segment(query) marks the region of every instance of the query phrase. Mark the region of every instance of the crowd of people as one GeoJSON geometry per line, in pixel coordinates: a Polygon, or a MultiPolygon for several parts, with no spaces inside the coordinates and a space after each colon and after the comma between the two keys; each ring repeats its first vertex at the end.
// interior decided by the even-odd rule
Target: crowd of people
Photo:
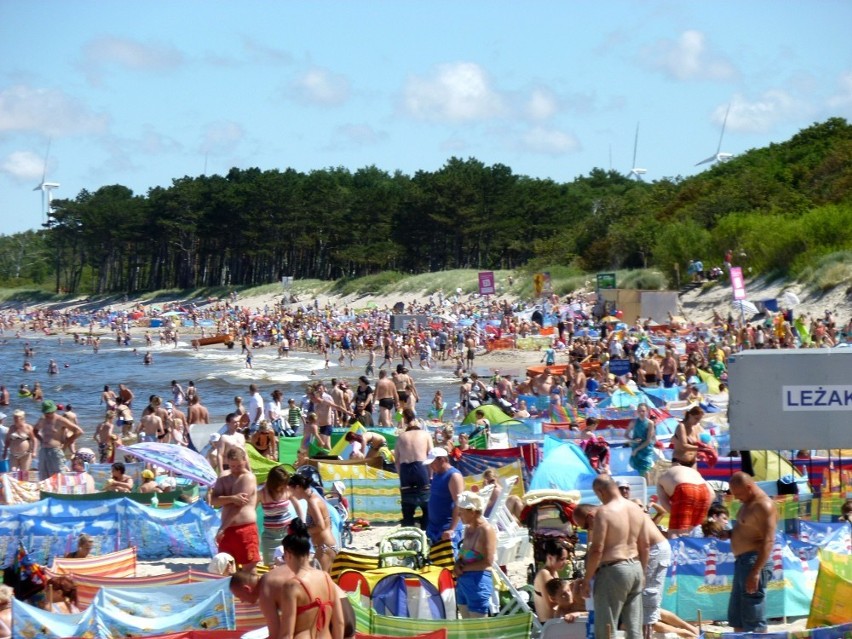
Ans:
{"type": "MultiPolygon", "coordinates": [[[[298,348],[318,352],[328,364],[336,351],[341,370],[355,369],[356,357],[365,361],[363,374],[351,388],[344,375],[310,384],[303,397],[287,398],[276,388],[265,397],[256,383],[248,386],[247,402],[237,396],[222,433],[211,436],[208,459],[219,477],[210,492],[211,505],[221,509],[221,524],[216,536],[222,569],[233,573],[231,589],[239,599],[259,604],[270,627],[348,636],[343,601],[327,573],[339,549],[332,530],[329,504],[310,477],[276,466],[260,489],[247,461],[246,443],[271,460],[303,466],[313,445],[328,452],[334,427],[353,425],[399,427],[393,451],[379,432],[351,432],[346,435],[353,460],[378,456],[399,474],[402,525],[422,527],[431,542],[451,541],[457,556],[453,569],[462,617],[487,615],[493,587],[490,571],[496,553],[496,531],[486,517],[501,489],[492,472],[479,492],[467,491],[454,462],[470,445],[470,437],[445,423],[430,433],[422,417],[442,419],[448,404],[439,390],[428,405],[420,395],[412,369],[454,365],[459,387],[454,418],[474,413],[476,433],[488,437],[490,425],[480,406],[491,401],[518,418],[534,417],[538,407],[525,404],[524,396],[547,397],[550,406],[590,407],[595,395],[610,393],[626,385],[679,387],[679,398],[698,403],[700,374],[711,375],[725,391],[727,357],[746,348],[829,347],[850,338],[852,322],[841,327],[832,314],[796,322],[789,313],[771,314],[759,322],[741,323],[717,314],[708,326],[684,326],[671,317],[668,338],[660,342],[650,321],[619,327],[618,322],[596,321],[584,299],[549,300],[540,311],[557,316],[552,339],[541,355],[546,366],[565,365],[561,374],[478,376],[476,359],[489,341],[507,335],[522,337],[542,331],[523,305],[494,300],[463,300],[459,293],[408,305],[403,311],[426,319],[392,331],[390,310],[278,306],[252,310],[239,307],[234,300],[178,307],[186,318],[215,334],[233,335],[249,358],[253,349],[272,347],[282,359],[298,348]],[[279,437],[301,437],[297,460],[278,459],[279,437]],[[629,361],[629,373],[618,378],[610,373],[610,361],[623,358],[629,361]],[[259,562],[278,566],[265,576],[253,570],[259,562]],[[258,534],[257,505],[263,517],[263,535],[258,534]]],[[[596,636],[603,636],[622,622],[629,638],[660,628],[696,637],[697,631],[660,607],[665,569],[671,560],[668,538],[696,532],[730,539],[737,564],[728,621],[738,630],[762,631],[767,627],[763,608],[769,547],[775,527],[773,503],[748,475],[737,473],[731,479],[731,492],[744,504],[730,530],[712,492],[694,467],[699,454],[712,454],[712,445],[701,436],[701,408],[695,405],[686,412],[673,437],[673,466],[657,477],[657,502],[637,505],[608,474],[606,455],[593,457],[600,473],[593,486],[602,506],[579,505],[574,514],[576,524],[590,532],[584,578],[566,582],[558,572],[566,550],[554,543],[534,584],[538,617],[573,619],[581,598],[594,600],[596,636]],[[665,536],[656,525],[664,512],[670,516],[665,536]]],[[[152,469],[146,470],[138,487],[116,456],[117,446],[138,441],[188,446],[190,424],[210,424],[211,418],[194,383],[171,382],[166,401],[152,394],[137,420],[134,414],[136,397],[128,385],[104,386],[100,399],[105,418],[94,430],[98,462],[113,464],[107,490],[160,492],[165,485],[152,469]]],[[[64,469],[67,457],[81,473],[96,455],[76,446],[83,431],[71,406],[45,399],[39,385],[20,389],[39,401],[40,417],[32,426],[19,409],[3,435],[3,455],[12,470],[28,470],[36,458],[42,480],[64,469]]],[[[75,342],[99,349],[96,325],[114,332],[117,342],[131,346],[135,310],[126,312],[94,311],[86,315],[39,310],[25,320],[30,329],[47,332],[74,332],[75,342]]],[[[655,430],[646,405],[640,405],[627,433],[632,468],[647,478],[657,459],[655,430]]],[[[166,326],[159,335],[161,343],[178,342],[177,329],[166,326]]],[[[594,421],[587,421],[586,452],[595,451],[594,421]]],[[[0,317],[2,327],[19,331],[17,319],[8,313],[0,317]]],[[[8,390],[0,388],[0,405],[8,405],[8,390]]],[[[151,331],[144,332],[146,346],[152,343],[151,331]]]]}

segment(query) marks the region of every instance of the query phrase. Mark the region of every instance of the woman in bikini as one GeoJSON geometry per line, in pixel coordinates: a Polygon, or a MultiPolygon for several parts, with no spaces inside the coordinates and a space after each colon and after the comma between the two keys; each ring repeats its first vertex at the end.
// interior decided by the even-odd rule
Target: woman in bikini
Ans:
{"type": "Polygon", "coordinates": [[[37,450],[36,440],[32,426],[25,422],[25,412],[17,409],[13,414],[13,425],[9,430],[5,439],[3,451],[3,459],[9,458],[10,464],[10,470],[30,471],[33,457],[37,450]]]}
{"type": "Polygon", "coordinates": [[[310,555],[311,542],[307,527],[301,520],[295,518],[289,527],[289,532],[282,542],[284,561],[285,565],[262,575],[252,572],[238,571],[231,577],[230,590],[242,602],[258,606],[263,614],[270,639],[341,639],[354,635],[354,611],[346,618],[340,593],[327,573],[311,568],[310,555]]]}
{"type": "Polygon", "coordinates": [[[301,475],[292,475],[287,482],[295,499],[304,499],[307,503],[307,512],[304,522],[315,550],[315,557],[324,571],[328,572],[335,557],[339,550],[331,526],[331,520],[327,504],[320,494],[315,491],[309,478],[301,475]]]}
{"type": "Polygon", "coordinates": [[[496,532],[482,515],[485,508],[484,499],[475,492],[465,491],[459,495],[457,504],[462,521],[465,525],[464,535],[453,571],[456,581],[456,594],[459,611],[462,618],[474,618],[487,616],[490,610],[490,604],[493,591],[493,583],[491,568],[495,557],[497,541],[496,532]]]}
{"type": "Polygon", "coordinates": [[[683,421],[679,423],[672,438],[673,452],[672,463],[691,467],[695,465],[699,448],[700,436],[703,431],[700,425],[704,412],[697,404],[684,413],[683,421]]]}
{"type": "Polygon", "coordinates": [[[291,499],[291,493],[288,483],[290,476],[283,465],[270,469],[265,485],[258,492],[258,501],[261,506],[263,514],[263,532],[261,536],[261,550],[264,564],[272,567],[275,550],[280,544],[287,531],[289,523],[294,520],[294,511],[299,518],[303,517],[299,502],[291,499]]]}

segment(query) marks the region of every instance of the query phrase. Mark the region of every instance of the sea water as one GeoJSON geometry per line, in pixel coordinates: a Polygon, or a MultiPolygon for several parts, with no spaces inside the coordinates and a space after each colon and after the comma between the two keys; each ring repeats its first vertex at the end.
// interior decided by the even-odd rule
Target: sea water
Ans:
{"type": "MultiPolygon", "coordinates": [[[[250,383],[255,383],[267,404],[274,389],[282,390],[284,409],[290,397],[299,405],[308,385],[316,380],[328,384],[332,378],[345,379],[354,392],[358,377],[365,373],[367,354],[358,355],[353,366],[337,364],[338,351],[332,355],[329,369],[325,369],[325,360],[318,353],[291,351],[289,357],[279,358],[275,347],[253,349],[253,369],[245,368],[245,355],[237,348],[229,349],[222,345],[205,346],[196,351],[188,340],[167,346],[156,343],[147,349],[143,335],[135,334],[128,346],[120,345],[108,335],[102,336],[98,354],[89,346],[75,343],[72,335],[44,336],[29,332],[16,339],[13,332],[7,330],[0,340],[0,381],[10,392],[10,405],[0,410],[7,414],[6,425],[12,424],[12,410],[25,410],[27,422],[34,425],[40,415],[40,403],[18,395],[19,384],[25,383],[32,389],[36,381],[40,382],[45,398],[64,405],[71,404],[85,433],[78,445],[93,447],[93,431],[103,419],[106,407],[99,401],[105,384],[117,393],[119,383],[126,384],[135,395],[132,407],[136,428],[150,395],[158,395],[164,401],[172,401],[171,380],[177,380],[185,391],[190,380],[194,382],[202,404],[208,409],[211,424],[224,424],[224,417],[234,409],[234,396],[241,396],[248,405],[250,383]],[[24,348],[27,342],[35,351],[31,361],[36,371],[23,372],[24,348]],[[56,360],[59,372],[53,376],[46,373],[50,359],[56,360]],[[147,351],[153,355],[152,365],[143,365],[143,357],[147,351]]],[[[452,362],[444,362],[443,366],[424,371],[416,367],[410,370],[419,391],[418,415],[425,417],[435,391],[440,389],[448,406],[445,418],[452,417],[451,407],[457,402],[459,381],[452,376],[452,362]]],[[[377,375],[370,375],[371,386],[375,387],[377,375]]],[[[479,369],[481,376],[490,375],[487,370],[479,369]]],[[[186,413],[186,403],[179,408],[186,413]]]]}

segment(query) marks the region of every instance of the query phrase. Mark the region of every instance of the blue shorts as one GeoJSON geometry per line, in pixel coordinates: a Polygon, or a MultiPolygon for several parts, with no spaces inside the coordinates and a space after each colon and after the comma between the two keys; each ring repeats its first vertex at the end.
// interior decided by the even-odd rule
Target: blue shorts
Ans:
{"type": "Polygon", "coordinates": [[[490,611],[490,605],[493,592],[493,580],[491,570],[483,571],[464,572],[457,578],[456,587],[456,599],[458,605],[465,605],[471,612],[487,615],[490,611]]]}
{"type": "Polygon", "coordinates": [[[758,552],[752,551],[740,555],[735,558],[735,563],[733,581],[728,610],[728,623],[733,627],[748,632],[766,632],[767,628],[765,604],[766,587],[772,575],[771,564],[765,564],[761,570],[757,591],[750,594],[746,592],[745,585],[748,575],[754,566],[758,556],[758,552]]]}
{"type": "Polygon", "coordinates": [[[331,436],[333,431],[333,426],[329,425],[324,425],[326,426],[320,426],[319,429],[319,434],[327,436],[331,436]]]}

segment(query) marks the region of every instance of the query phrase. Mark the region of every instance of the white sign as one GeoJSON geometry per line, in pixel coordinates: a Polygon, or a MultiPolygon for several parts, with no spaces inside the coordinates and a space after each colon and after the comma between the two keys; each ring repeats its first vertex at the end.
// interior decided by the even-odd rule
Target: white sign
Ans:
{"type": "Polygon", "coordinates": [[[852,411],[852,385],[799,385],[791,386],[785,385],[782,389],[782,410],[787,411],[852,411]]]}

